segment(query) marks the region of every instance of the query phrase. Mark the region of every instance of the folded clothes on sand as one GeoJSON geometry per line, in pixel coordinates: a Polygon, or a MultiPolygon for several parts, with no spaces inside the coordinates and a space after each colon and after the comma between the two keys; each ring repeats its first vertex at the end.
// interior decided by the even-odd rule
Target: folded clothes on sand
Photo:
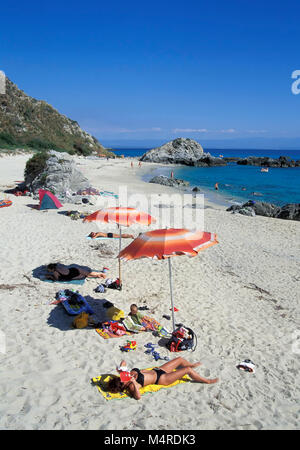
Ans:
{"type": "MultiPolygon", "coordinates": [[[[116,399],[120,399],[128,397],[128,396],[125,392],[115,393],[108,392],[107,388],[107,384],[110,379],[114,377],[114,375],[107,374],[101,376],[92,378],[92,382],[96,385],[99,391],[104,397],[107,400],[116,399]]],[[[140,393],[143,394],[151,392],[156,392],[163,388],[169,388],[174,386],[178,384],[189,382],[191,380],[186,374],[182,379],[178,380],[171,384],[166,386],[164,385],[149,385],[140,389],[140,393]]],[[[149,368],[145,370],[150,370],[153,368],[149,368]]]]}

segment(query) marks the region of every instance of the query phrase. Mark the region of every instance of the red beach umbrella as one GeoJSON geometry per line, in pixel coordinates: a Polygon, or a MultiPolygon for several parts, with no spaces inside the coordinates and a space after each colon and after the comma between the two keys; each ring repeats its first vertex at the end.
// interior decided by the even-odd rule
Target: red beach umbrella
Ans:
{"type": "MultiPolygon", "coordinates": [[[[84,218],[82,222],[93,222],[114,223],[118,225],[120,235],[119,242],[119,252],[121,252],[121,227],[126,226],[128,227],[135,223],[148,226],[152,223],[156,223],[156,219],[150,215],[144,212],[139,211],[134,208],[126,207],[109,207],[95,212],[84,218]]],[[[120,257],[119,260],[119,277],[120,285],[122,284],[121,279],[121,270],[120,257]]]]}
{"type": "Polygon", "coordinates": [[[125,261],[143,258],[160,259],[168,259],[169,267],[170,288],[173,325],[173,330],[175,329],[174,306],[173,302],[172,281],[172,276],[171,257],[178,255],[187,255],[191,257],[195,256],[201,251],[218,243],[216,234],[214,233],[199,231],[194,231],[186,229],[160,229],[140,234],[135,240],[120,252],[119,259],[125,261]]]}
{"type": "Polygon", "coordinates": [[[95,212],[84,218],[83,222],[90,222],[97,221],[109,223],[115,223],[119,226],[129,226],[135,223],[138,223],[142,225],[149,225],[155,222],[156,220],[148,214],[137,210],[135,208],[123,207],[110,207],[95,212]]]}

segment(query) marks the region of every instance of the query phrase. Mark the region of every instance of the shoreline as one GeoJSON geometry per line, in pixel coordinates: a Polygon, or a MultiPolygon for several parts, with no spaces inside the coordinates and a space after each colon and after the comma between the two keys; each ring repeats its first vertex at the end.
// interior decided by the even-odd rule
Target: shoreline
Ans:
{"type": "MultiPolygon", "coordinates": [[[[215,207],[227,208],[233,205],[241,205],[250,200],[260,200],[260,197],[264,197],[266,195],[254,191],[249,193],[248,197],[239,196],[239,194],[229,192],[225,189],[217,191],[206,186],[201,185],[201,182],[194,185],[190,183],[190,187],[182,188],[174,188],[176,193],[185,190],[185,193],[193,194],[191,189],[196,185],[200,190],[199,194],[203,194],[205,197],[205,201],[209,202],[210,205],[215,205],[215,207]]],[[[187,166],[178,164],[145,162],[142,162],[142,169],[139,169],[140,175],[136,171],[137,178],[147,183],[151,178],[152,174],[154,176],[159,174],[168,176],[169,170],[182,169],[186,168],[187,166]],[[144,170],[147,166],[149,169],[144,170]]],[[[91,155],[86,157],[83,156],[73,155],[74,160],[78,160],[80,166],[80,160],[96,161],[100,164],[104,165],[106,158],[99,158],[96,156],[91,155]]],[[[117,164],[123,161],[126,166],[126,161],[131,162],[140,160],[140,156],[134,156],[132,157],[127,155],[123,158],[111,158],[107,161],[108,163],[113,161],[117,164]]],[[[285,201],[265,199],[261,201],[281,207],[289,203],[293,203],[297,204],[297,201],[285,201]]],[[[23,156],[27,158],[31,157],[33,154],[26,152],[19,152],[17,155],[7,154],[0,155],[5,158],[16,156],[23,156]]],[[[210,170],[212,168],[203,168],[206,170],[210,170]]]]}
{"type": "MultiPolygon", "coordinates": [[[[288,204],[298,204],[300,199],[291,199],[291,200],[279,198],[275,199],[270,199],[266,198],[271,194],[268,191],[268,184],[265,193],[264,191],[260,192],[253,186],[245,188],[245,184],[242,191],[247,191],[248,195],[244,196],[237,192],[231,191],[226,189],[227,184],[223,181],[223,188],[221,187],[218,191],[201,184],[201,182],[195,183],[191,183],[191,178],[194,178],[189,173],[184,176],[176,174],[175,169],[182,170],[186,169],[186,165],[172,164],[162,164],[156,163],[157,167],[153,169],[153,176],[160,175],[169,176],[170,170],[174,170],[174,177],[179,178],[190,183],[190,188],[185,188],[191,191],[194,186],[199,188],[202,193],[213,203],[220,206],[227,207],[234,205],[241,205],[250,200],[255,201],[260,201],[280,207],[282,207],[288,204]]],[[[143,178],[144,182],[150,180],[150,174],[147,173],[143,178]]],[[[205,171],[213,170],[210,168],[199,168],[205,171]]],[[[294,169],[299,171],[300,167],[294,168],[294,169]]],[[[273,170],[281,170],[278,168],[273,168],[273,170]]],[[[251,166],[251,170],[257,168],[251,166]]],[[[285,170],[292,170],[290,167],[285,170]]],[[[151,164],[145,162],[142,164],[151,164]]],[[[252,174],[247,174],[245,175],[249,176],[252,174]]],[[[197,170],[196,166],[194,170],[197,170]]],[[[188,168],[192,170],[194,168],[188,168]]],[[[262,185],[260,189],[263,189],[262,185]]]]}
{"type": "MultiPolygon", "coordinates": [[[[183,189],[174,187],[165,186],[153,183],[149,183],[146,179],[150,179],[152,174],[159,170],[166,170],[171,167],[175,167],[176,165],[152,163],[145,163],[139,168],[137,165],[131,168],[131,162],[133,158],[125,158],[120,159],[96,161],[99,165],[98,168],[106,168],[110,171],[101,176],[101,182],[94,176],[93,172],[90,180],[92,185],[96,187],[116,192],[116,182],[119,187],[123,187],[120,179],[126,179],[126,187],[129,194],[133,195],[141,193],[148,195],[179,194],[182,196],[185,194],[193,194],[190,188],[183,189]],[[111,180],[116,176],[115,183],[111,180]]],[[[231,205],[221,201],[217,202],[214,197],[208,192],[201,191],[200,194],[204,194],[204,200],[205,206],[212,208],[225,210],[226,207],[231,205]]],[[[95,160],[87,159],[83,163],[81,157],[75,159],[78,165],[78,168],[84,172],[83,166],[92,166],[95,160]]]]}
{"type": "MultiPolygon", "coordinates": [[[[200,191],[197,195],[203,195],[210,204],[214,204],[217,207],[229,207],[232,203],[237,204],[241,203],[237,200],[232,200],[232,202],[228,199],[226,199],[224,195],[220,193],[216,193],[205,188],[198,184],[197,187],[199,187],[200,191]]],[[[178,168],[179,165],[175,164],[167,164],[163,165],[159,163],[150,163],[152,164],[156,164],[156,166],[145,172],[142,177],[141,180],[148,183],[152,176],[161,175],[166,175],[168,167],[178,168]]],[[[192,189],[195,186],[191,185],[188,187],[182,187],[184,188],[176,187],[172,188],[177,192],[181,191],[189,194],[193,195],[192,189]]],[[[143,164],[149,164],[148,162],[143,164]]],[[[179,167],[184,167],[183,165],[179,167]]]]}

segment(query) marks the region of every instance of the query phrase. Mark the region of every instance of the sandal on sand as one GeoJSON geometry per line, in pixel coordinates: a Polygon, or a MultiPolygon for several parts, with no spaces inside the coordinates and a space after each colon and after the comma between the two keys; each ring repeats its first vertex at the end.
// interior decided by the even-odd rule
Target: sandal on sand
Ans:
{"type": "Polygon", "coordinates": [[[238,369],[246,371],[246,372],[255,373],[255,364],[249,359],[247,359],[243,361],[237,366],[238,369]]]}
{"type": "Polygon", "coordinates": [[[150,343],[145,344],[144,347],[148,348],[152,349],[150,348],[158,347],[158,344],[153,344],[149,342],[150,343]]]}

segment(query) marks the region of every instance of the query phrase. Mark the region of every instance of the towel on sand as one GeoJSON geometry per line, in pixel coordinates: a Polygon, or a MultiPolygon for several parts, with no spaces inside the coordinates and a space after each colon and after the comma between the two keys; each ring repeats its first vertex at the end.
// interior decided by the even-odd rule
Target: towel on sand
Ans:
{"type": "Polygon", "coordinates": [[[147,316],[143,316],[141,319],[141,325],[136,324],[138,323],[133,322],[132,318],[129,316],[123,320],[124,327],[125,326],[128,331],[137,332],[139,332],[141,328],[145,327],[151,331],[158,331],[159,327],[162,325],[153,318],[147,316]]]}
{"type": "MultiPolygon", "coordinates": [[[[107,400],[116,399],[120,399],[124,398],[129,397],[125,392],[115,393],[111,393],[107,391],[107,384],[110,379],[114,377],[112,376],[114,375],[106,374],[101,376],[92,378],[92,382],[96,385],[99,391],[104,397],[107,400]]],[[[171,384],[166,386],[164,385],[149,385],[140,389],[140,393],[143,394],[151,392],[156,392],[163,388],[169,388],[174,386],[178,384],[189,382],[191,380],[186,374],[182,379],[178,380],[171,384]]],[[[146,370],[150,370],[153,368],[149,368],[146,370]]]]}
{"type": "Polygon", "coordinates": [[[51,283],[55,283],[72,284],[83,285],[85,281],[85,279],[78,279],[67,281],[55,281],[47,279],[41,279],[41,281],[49,282],[51,283]]]}
{"type": "MultiPolygon", "coordinates": [[[[121,335],[118,335],[114,333],[108,329],[106,328],[97,328],[96,331],[99,335],[105,339],[116,338],[121,337],[121,335]]],[[[126,332],[126,335],[130,335],[133,333],[129,332],[126,332]]]]}
{"type": "MultiPolygon", "coordinates": [[[[156,320],[150,317],[146,316],[145,315],[142,319],[142,325],[138,325],[134,323],[130,317],[129,315],[127,318],[122,321],[122,325],[124,325],[127,331],[125,334],[130,335],[134,332],[139,332],[142,327],[146,327],[151,331],[158,331],[158,330],[161,326],[156,320]]],[[[121,336],[108,329],[108,327],[104,327],[102,328],[97,328],[96,331],[99,335],[105,339],[120,337],[121,336]]]]}

